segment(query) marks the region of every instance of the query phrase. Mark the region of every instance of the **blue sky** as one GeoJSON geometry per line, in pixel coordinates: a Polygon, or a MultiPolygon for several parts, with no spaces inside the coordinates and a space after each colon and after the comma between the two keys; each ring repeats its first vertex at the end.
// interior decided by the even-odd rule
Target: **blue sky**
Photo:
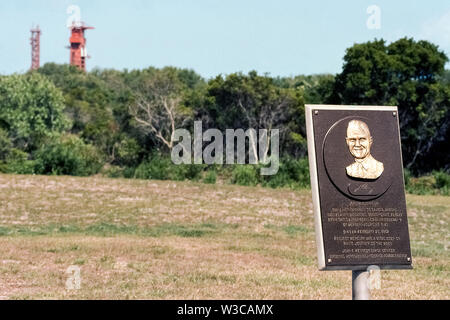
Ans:
{"type": "Polygon", "coordinates": [[[68,63],[69,53],[67,49],[69,34],[66,24],[71,15],[66,12],[70,5],[80,6],[81,20],[97,29],[86,31],[88,51],[92,58],[87,62],[89,71],[95,67],[121,69],[145,68],[149,66],[162,67],[168,65],[193,69],[206,78],[239,71],[246,72],[252,70],[277,76],[340,72],[345,49],[354,44],[380,38],[393,41],[405,36],[428,40],[435,43],[450,56],[450,0],[398,0],[394,1],[376,0],[317,1],[283,0],[129,0],[27,0],[0,1],[0,26],[2,30],[2,39],[0,43],[0,74],[23,73],[30,67],[30,27],[34,24],[39,24],[43,33],[41,39],[41,65],[47,62],[68,63]],[[380,7],[380,29],[369,29],[366,24],[370,15],[366,11],[371,4],[380,7]]]}

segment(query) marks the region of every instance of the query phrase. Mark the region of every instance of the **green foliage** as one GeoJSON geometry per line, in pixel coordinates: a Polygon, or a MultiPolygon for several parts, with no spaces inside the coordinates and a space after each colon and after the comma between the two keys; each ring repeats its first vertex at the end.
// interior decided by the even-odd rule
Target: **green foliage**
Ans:
{"type": "Polygon", "coordinates": [[[148,179],[165,180],[169,179],[169,175],[171,163],[170,159],[161,157],[160,155],[155,155],[150,157],[147,161],[142,162],[136,169],[135,174],[135,178],[142,179],[148,179]]]}
{"type": "Polygon", "coordinates": [[[138,165],[140,159],[140,155],[142,152],[142,148],[134,138],[125,137],[124,138],[115,143],[113,155],[114,155],[114,163],[124,166],[134,166],[138,165]]]}
{"type": "MultiPolygon", "coordinates": [[[[262,166],[258,165],[239,165],[213,166],[203,174],[202,183],[215,184],[218,178],[231,183],[246,186],[255,186],[259,184],[269,187],[276,188],[282,187],[298,189],[305,188],[309,188],[310,179],[307,158],[295,159],[287,157],[280,160],[280,168],[277,174],[270,176],[261,176],[260,171],[262,166]]],[[[134,173],[134,177],[140,179],[175,180],[197,180],[201,179],[203,171],[205,171],[205,165],[177,165],[173,164],[170,158],[157,153],[150,155],[148,160],[140,164],[134,173]]],[[[104,172],[107,176],[116,177],[120,176],[123,174],[113,167],[104,172]]]]}
{"type": "Polygon", "coordinates": [[[132,117],[131,124],[142,136],[151,138],[158,149],[165,151],[170,150],[172,145],[173,133],[176,128],[182,128],[191,119],[192,111],[190,107],[183,104],[183,96],[185,92],[190,90],[184,82],[180,79],[178,70],[174,68],[166,68],[159,70],[152,70],[151,76],[144,79],[134,93],[135,100],[129,107],[129,113],[132,117]]]}
{"type": "Polygon", "coordinates": [[[30,73],[32,74],[5,76],[0,77],[0,128],[7,130],[9,135],[14,141],[16,146],[26,151],[34,150],[42,140],[53,132],[60,132],[67,127],[67,121],[63,114],[64,100],[61,91],[55,87],[53,83],[43,76],[37,73],[30,73]]]}
{"type": "Polygon", "coordinates": [[[202,173],[205,167],[205,165],[197,164],[189,164],[185,165],[185,164],[178,165],[172,164],[175,168],[175,170],[173,170],[173,180],[191,180],[196,181],[200,179],[202,175],[202,173]]]}
{"type": "Polygon", "coordinates": [[[405,170],[405,187],[407,192],[414,194],[424,195],[437,194],[446,195],[446,196],[450,195],[450,174],[443,171],[433,171],[431,174],[419,177],[413,177],[408,170],[405,170]]]}
{"type": "Polygon", "coordinates": [[[414,194],[424,195],[429,194],[433,194],[434,192],[434,187],[436,183],[436,181],[435,177],[431,175],[426,175],[428,176],[424,176],[416,178],[413,177],[409,179],[409,182],[407,186],[407,191],[414,194]]]}
{"type": "Polygon", "coordinates": [[[434,45],[426,41],[415,41],[411,39],[404,38],[387,45],[383,39],[361,44],[355,44],[345,52],[343,72],[336,77],[333,93],[328,101],[339,104],[384,105],[393,105],[398,106],[402,139],[403,157],[406,166],[416,173],[427,172],[435,159],[444,159],[443,162],[450,163],[450,153],[432,149],[435,144],[445,141],[449,134],[450,108],[450,86],[443,81],[439,82],[444,72],[444,65],[448,60],[447,56],[434,45]]]}
{"type": "Polygon", "coordinates": [[[117,166],[104,166],[100,172],[101,174],[110,178],[120,178],[124,177],[124,168],[117,166]]]}
{"type": "MultiPolygon", "coordinates": [[[[117,101],[119,97],[127,97],[127,89],[122,85],[120,80],[112,77],[111,82],[104,81],[98,71],[91,73],[85,73],[72,66],[49,63],[39,69],[39,73],[43,74],[53,82],[63,93],[65,100],[65,112],[71,120],[72,124],[69,132],[80,135],[84,140],[93,144],[104,154],[112,157],[114,152],[113,147],[120,137],[120,126],[114,117],[113,113],[118,104],[117,101]]],[[[126,104],[130,101],[126,98],[121,101],[126,104]]],[[[126,114],[126,109],[121,112],[126,114]]]]}
{"type": "Polygon", "coordinates": [[[204,168],[204,165],[187,165],[183,164],[177,165],[172,162],[170,157],[162,155],[158,153],[155,153],[150,156],[148,160],[141,163],[136,169],[134,177],[140,179],[172,180],[178,181],[189,180],[197,180],[201,178],[201,174],[204,168]]]}
{"type": "Polygon", "coordinates": [[[450,84],[450,70],[445,70],[445,71],[441,78],[442,82],[446,84],[450,84]]]}
{"type": "Polygon", "coordinates": [[[3,160],[5,160],[8,156],[11,150],[13,145],[11,140],[8,135],[7,131],[4,131],[6,130],[0,128],[0,161],[3,160]]]}
{"type": "Polygon", "coordinates": [[[281,78],[277,79],[278,84],[284,87],[301,89],[304,93],[304,97],[305,103],[312,104],[322,104],[327,103],[332,95],[335,81],[335,76],[331,74],[316,74],[307,76],[303,75],[297,76],[290,78],[281,78]]]}
{"type": "Polygon", "coordinates": [[[438,189],[446,189],[446,190],[447,195],[450,188],[450,174],[447,173],[443,171],[434,171],[433,174],[436,180],[436,182],[435,184],[438,189]]]}
{"type": "Polygon", "coordinates": [[[235,165],[232,174],[232,178],[231,183],[236,184],[244,186],[256,186],[259,182],[259,171],[256,165],[235,165]]]}
{"type": "MultiPolygon", "coordinates": [[[[416,41],[404,38],[387,45],[383,39],[354,45],[345,54],[343,71],[337,75],[324,74],[274,78],[267,75],[259,75],[254,71],[247,74],[237,73],[217,77],[206,81],[192,70],[167,67],[160,69],[152,67],[141,70],[129,70],[95,69],[90,72],[83,72],[72,66],[48,63],[37,71],[22,75],[0,76],[0,172],[88,175],[100,172],[106,176],[147,179],[198,180],[213,184],[219,180],[244,185],[260,185],[275,188],[308,188],[309,182],[304,103],[360,104],[367,105],[398,105],[402,138],[403,158],[408,168],[404,175],[408,192],[448,194],[448,166],[450,159],[450,70],[443,70],[448,57],[435,46],[427,41],[416,41]],[[261,165],[221,165],[214,166],[173,164],[167,153],[168,149],[157,135],[141,128],[129,110],[142,97],[153,98],[157,97],[155,83],[167,89],[170,97],[176,95],[178,111],[175,127],[193,130],[193,120],[202,120],[203,130],[210,128],[225,129],[280,128],[281,159],[278,174],[271,176],[260,176],[261,165]]],[[[164,136],[170,137],[171,125],[164,127],[164,136]]]]}
{"type": "Polygon", "coordinates": [[[29,160],[29,155],[25,152],[15,148],[9,150],[8,155],[4,161],[0,164],[0,171],[5,173],[26,174],[35,174],[35,168],[36,162],[32,160],[29,160]]]}
{"type": "Polygon", "coordinates": [[[234,73],[225,77],[219,76],[209,81],[206,90],[202,105],[198,106],[195,112],[195,119],[204,119],[205,130],[210,127],[222,130],[228,129],[241,128],[245,130],[249,128],[260,129],[265,129],[280,128],[280,145],[284,146],[284,150],[297,156],[306,154],[306,145],[298,142],[298,140],[292,139],[291,132],[306,137],[304,117],[304,107],[303,92],[301,88],[281,86],[282,80],[260,75],[253,71],[246,75],[239,73],[234,73]]]}
{"type": "Polygon", "coordinates": [[[263,186],[267,186],[272,188],[287,187],[295,189],[310,188],[309,164],[307,158],[294,159],[290,157],[286,157],[280,160],[280,165],[278,173],[274,175],[270,176],[265,176],[264,179],[263,186]]]}
{"type": "Polygon", "coordinates": [[[89,144],[84,143],[81,139],[74,135],[68,134],[62,135],[55,135],[44,144],[34,154],[36,161],[36,172],[40,174],[70,175],[79,176],[86,176],[98,173],[102,165],[102,159],[95,147],[89,144]]]}
{"type": "Polygon", "coordinates": [[[215,170],[208,170],[203,180],[203,183],[210,184],[215,184],[217,179],[217,175],[215,170]]]}

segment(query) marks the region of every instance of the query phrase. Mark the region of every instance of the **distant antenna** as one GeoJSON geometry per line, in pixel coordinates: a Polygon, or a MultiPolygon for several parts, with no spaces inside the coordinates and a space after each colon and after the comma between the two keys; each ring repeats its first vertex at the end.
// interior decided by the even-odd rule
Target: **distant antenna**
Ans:
{"type": "Polygon", "coordinates": [[[37,25],[36,28],[33,28],[29,31],[31,31],[31,70],[35,70],[39,68],[40,66],[40,39],[41,31],[37,25]]]}
{"type": "Polygon", "coordinates": [[[71,31],[70,44],[70,64],[76,66],[81,70],[86,71],[86,59],[90,57],[87,54],[86,43],[86,39],[84,35],[85,30],[90,29],[94,29],[93,27],[89,27],[84,24],[79,22],[77,23],[73,22],[71,27],[69,27],[71,31]]]}

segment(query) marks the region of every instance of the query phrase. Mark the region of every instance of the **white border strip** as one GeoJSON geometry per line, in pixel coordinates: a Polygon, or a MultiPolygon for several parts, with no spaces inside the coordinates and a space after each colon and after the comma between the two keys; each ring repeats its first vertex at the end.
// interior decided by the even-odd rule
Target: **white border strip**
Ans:
{"type": "Polygon", "coordinates": [[[322,271],[325,267],[325,258],[323,238],[322,227],[318,181],[317,167],[316,158],[312,112],[315,109],[319,109],[312,105],[305,105],[305,114],[307,134],[308,155],[311,187],[313,206],[315,226],[316,240],[317,253],[318,259],[318,268],[322,271]]]}

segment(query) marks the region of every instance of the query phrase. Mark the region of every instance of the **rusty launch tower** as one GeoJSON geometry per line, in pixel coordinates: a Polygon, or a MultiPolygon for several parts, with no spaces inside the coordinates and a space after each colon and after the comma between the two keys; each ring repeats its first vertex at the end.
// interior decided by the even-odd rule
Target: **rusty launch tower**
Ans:
{"type": "Polygon", "coordinates": [[[76,24],[74,23],[70,28],[71,32],[70,43],[70,64],[76,66],[81,70],[86,71],[86,61],[89,57],[87,53],[86,45],[85,30],[92,29],[95,28],[87,26],[82,23],[76,24]]]}
{"type": "Polygon", "coordinates": [[[37,25],[36,28],[33,28],[29,31],[31,31],[31,39],[30,37],[31,45],[31,70],[35,70],[39,68],[40,66],[40,39],[41,31],[37,25]]]}

